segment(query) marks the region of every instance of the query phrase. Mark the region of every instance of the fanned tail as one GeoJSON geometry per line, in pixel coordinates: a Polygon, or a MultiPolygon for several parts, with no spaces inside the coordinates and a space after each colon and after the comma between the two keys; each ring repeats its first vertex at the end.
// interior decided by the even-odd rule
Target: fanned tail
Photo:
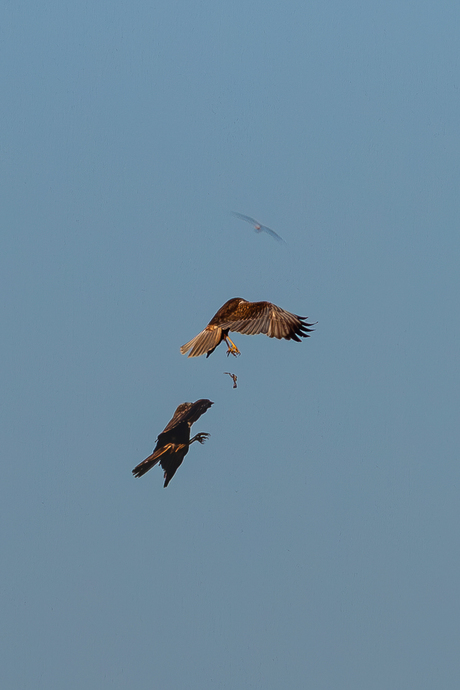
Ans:
{"type": "Polygon", "coordinates": [[[197,335],[190,341],[181,347],[180,350],[181,354],[185,355],[190,350],[188,357],[197,357],[206,353],[210,354],[222,340],[222,328],[205,328],[202,332],[197,335]]]}

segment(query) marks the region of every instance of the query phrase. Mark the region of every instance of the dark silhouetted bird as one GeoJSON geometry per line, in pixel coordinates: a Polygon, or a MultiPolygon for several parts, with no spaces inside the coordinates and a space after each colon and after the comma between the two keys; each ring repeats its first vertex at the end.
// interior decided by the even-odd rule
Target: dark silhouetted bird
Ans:
{"type": "Polygon", "coordinates": [[[200,399],[193,403],[186,402],[179,405],[176,410],[172,419],[158,437],[154,452],[131,471],[135,477],[141,477],[154,466],[159,463],[164,471],[164,488],[166,488],[188,452],[190,446],[195,440],[202,444],[209,437],[209,433],[198,433],[190,440],[191,425],[214,404],[209,399],[200,399]]]}
{"type": "Polygon", "coordinates": [[[279,242],[286,244],[285,240],[269,227],[263,225],[253,218],[236,212],[231,212],[238,218],[247,222],[253,226],[256,233],[265,232],[271,236],[279,242]]]}
{"type": "Polygon", "coordinates": [[[241,353],[228,336],[229,331],[252,335],[261,333],[271,337],[301,342],[300,337],[309,337],[313,324],[308,323],[305,318],[288,312],[273,304],[265,301],[252,303],[240,298],[232,298],[222,306],[211,320],[204,330],[180,348],[181,353],[185,354],[190,351],[188,357],[195,357],[206,354],[207,358],[224,339],[228,346],[227,355],[231,354],[236,356],[241,353]]]}

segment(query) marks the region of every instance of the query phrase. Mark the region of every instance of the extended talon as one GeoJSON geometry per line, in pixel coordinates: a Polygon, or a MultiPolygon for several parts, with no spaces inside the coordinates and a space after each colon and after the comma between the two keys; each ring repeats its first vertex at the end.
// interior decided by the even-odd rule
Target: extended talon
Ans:
{"type": "Polygon", "coordinates": [[[201,444],[203,444],[207,439],[210,435],[209,433],[201,432],[202,433],[198,433],[194,438],[194,440],[196,440],[201,444]]]}
{"type": "Polygon", "coordinates": [[[237,347],[228,336],[225,336],[224,338],[228,346],[227,354],[227,358],[231,353],[235,357],[241,354],[238,348],[237,347]]]}
{"type": "Polygon", "coordinates": [[[240,355],[242,353],[237,349],[235,349],[231,347],[227,350],[227,357],[231,354],[236,357],[240,355]]]}

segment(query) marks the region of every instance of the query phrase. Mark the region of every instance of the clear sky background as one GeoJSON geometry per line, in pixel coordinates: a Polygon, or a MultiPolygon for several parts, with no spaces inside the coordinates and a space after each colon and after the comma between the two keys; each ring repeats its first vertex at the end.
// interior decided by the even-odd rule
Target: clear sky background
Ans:
{"type": "Polygon", "coordinates": [[[0,677],[2,688],[45,690],[290,688],[322,690],[457,689],[460,672],[460,432],[459,415],[460,5],[455,1],[208,2],[117,0],[89,2],[5,0],[0,13],[1,101],[1,444],[3,457],[0,496],[2,544],[0,677]],[[199,332],[227,299],[267,300],[319,323],[302,344],[235,334],[241,358],[228,360],[221,345],[208,360],[181,357],[179,347],[199,332]],[[179,403],[204,397],[216,403],[192,429],[212,434],[204,446],[195,443],[167,490],[159,467],[135,481],[130,470],[148,454],[179,403]],[[234,217],[231,210],[256,217],[286,239],[286,247],[234,217]],[[238,374],[236,391],[224,370],[238,374]]]}

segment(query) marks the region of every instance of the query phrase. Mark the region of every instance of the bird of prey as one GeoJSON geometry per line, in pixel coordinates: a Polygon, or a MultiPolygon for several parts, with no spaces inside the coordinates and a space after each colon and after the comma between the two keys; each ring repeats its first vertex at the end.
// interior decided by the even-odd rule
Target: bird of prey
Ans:
{"type": "Polygon", "coordinates": [[[300,342],[300,337],[309,337],[313,324],[307,322],[305,317],[301,317],[284,310],[270,302],[264,301],[251,303],[241,298],[233,298],[225,303],[214,316],[204,330],[180,348],[181,353],[185,354],[190,351],[188,357],[196,357],[206,354],[207,358],[224,339],[228,346],[227,355],[231,354],[236,356],[241,353],[228,336],[229,331],[252,335],[262,333],[272,337],[300,342]]]}
{"type": "Polygon", "coordinates": [[[131,471],[135,477],[141,477],[159,462],[164,472],[164,488],[166,488],[188,452],[190,446],[195,440],[202,444],[209,437],[209,433],[198,433],[190,440],[191,425],[214,404],[209,399],[200,399],[193,403],[187,402],[180,404],[177,408],[172,419],[158,437],[153,453],[131,471]]]}
{"type": "Polygon", "coordinates": [[[229,372],[224,372],[224,374],[227,374],[232,378],[233,382],[233,387],[234,389],[237,388],[237,375],[234,374],[229,372]]]}
{"type": "Polygon", "coordinates": [[[265,232],[270,235],[279,242],[286,244],[285,240],[279,236],[276,232],[266,226],[263,225],[253,218],[236,212],[232,212],[236,217],[249,223],[254,227],[255,232],[259,233],[261,232],[265,232]]]}

